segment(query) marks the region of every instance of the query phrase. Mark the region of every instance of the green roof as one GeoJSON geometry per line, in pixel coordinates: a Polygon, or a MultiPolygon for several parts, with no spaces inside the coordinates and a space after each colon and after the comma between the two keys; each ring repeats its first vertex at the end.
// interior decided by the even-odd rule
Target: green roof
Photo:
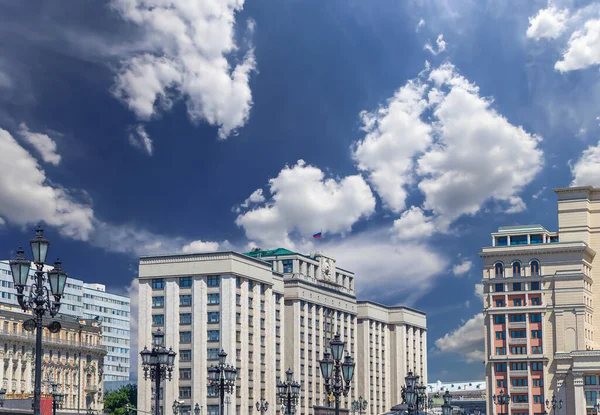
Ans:
{"type": "Polygon", "coordinates": [[[269,250],[256,250],[249,252],[243,253],[245,255],[256,258],[276,256],[291,255],[302,255],[295,252],[288,250],[284,248],[277,248],[269,250]]]}

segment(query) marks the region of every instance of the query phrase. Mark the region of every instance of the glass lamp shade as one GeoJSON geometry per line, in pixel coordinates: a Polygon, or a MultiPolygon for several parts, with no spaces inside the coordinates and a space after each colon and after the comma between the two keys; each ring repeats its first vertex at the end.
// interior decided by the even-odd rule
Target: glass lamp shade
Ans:
{"type": "Polygon", "coordinates": [[[158,355],[156,351],[153,350],[150,355],[149,362],[150,365],[156,365],[159,361],[158,355]]]}
{"type": "Polygon", "coordinates": [[[31,264],[29,260],[25,259],[23,249],[20,247],[17,251],[17,255],[15,259],[10,261],[10,265],[13,281],[16,288],[26,286],[28,277],[31,264]]]}
{"type": "Polygon", "coordinates": [[[143,365],[147,365],[150,363],[150,359],[152,352],[145,347],[144,348],[140,353],[140,355],[142,359],[142,363],[143,365]]]}
{"type": "Polygon", "coordinates": [[[413,372],[409,372],[405,379],[406,383],[407,389],[411,389],[409,390],[414,391],[415,385],[418,377],[413,375],[413,372]]]}
{"type": "Polygon", "coordinates": [[[208,368],[208,379],[212,381],[216,381],[219,380],[220,376],[220,372],[218,368],[214,366],[212,366],[208,368]]]}
{"type": "Polygon", "coordinates": [[[266,401],[263,403],[264,409],[265,411],[268,410],[269,404],[270,403],[266,401]]]}
{"type": "Polygon", "coordinates": [[[159,329],[154,333],[153,334],[153,346],[156,347],[160,347],[164,346],[164,338],[165,336],[163,332],[159,329]]]}
{"type": "Polygon", "coordinates": [[[450,405],[451,399],[452,397],[448,390],[447,390],[443,396],[444,404],[445,405],[450,405]]]}
{"type": "Polygon", "coordinates": [[[362,405],[362,409],[364,410],[366,409],[368,405],[368,401],[364,400],[362,405]]]}
{"type": "Polygon", "coordinates": [[[48,250],[50,242],[43,236],[43,229],[40,225],[36,230],[36,236],[30,240],[30,245],[32,250],[33,258],[35,263],[43,264],[45,263],[48,250]]]}
{"type": "Polygon", "coordinates": [[[64,292],[65,287],[67,278],[67,273],[62,269],[61,262],[57,259],[52,270],[47,273],[50,285],[51,291],[54,296],[62,296],[64,292]]]}
{"type": "Polygon", "coordinates": [[[282,397],[284,397],[287,391],[287,386],[285,383],[281,382],[280,381],[277,385],[277,390],[278,394],[282,397]]]}
{"type": "Polygon", "coordinates": [[[347,355],[346,355],[343,363],[342,364],[342,372],[344,379],[346,382],[350,382],[353,378],[355,365],[354,361],[351,356],[347,355]]]}
{"type": "Polygon", "coordinates": [[[299,395],[301,386],[300,383],[296,382],[293,382],[291,387],[292,389],[292,393],[295,395],[299,395]]]}
{"type": "Polygon", "coordinates": [[[330,378],[333,371],[333,364],[334,364],[333,360],[328,352],[325,352],[323,358],[320,362],[321,373],[324,379],[326,379],[330,378]]]}
{"type": "Polygon", "coordinates": [[[346,343],[342,341],[341,342],[339,333],[334,336],[334,339],[330,341],[331,352],[332,354],[333,359],[337,361],[342,360],[345,344],[346,343]]]}
{"type": "Polygon", "coordinates": [[[261,407],[261,404],[258,400],[256,403],[256,407],[257,411],[260,411],[261,407]]]}
{"type": "Polygon", "coordinates": [[[290,382],[292,381],[293,373],[294,373],[292,369],[291,368],[288,368],[287,372],[286,370],[286,378],[288,382],[290,382]]]}
{"type": "Polygon", "coordinates": [[[177,352],[174,352],[172,348],[169,348],[168,355],[168,363],[167,361],[168,366],[173,366],[175,361],[176,353],[177,352]]]}
{"type": "Polygon", "coordinates": [[[234,381],[236,376],[236,369],[231,366],[227,365],[224,370],[225,379],[228,381],[234,381]]]}
{"type": "Polygon", "coordinates": [[[200,407],[198,403],[196,403],[194,409],[194,413],[195,415],[199,415],[200,413],[200,407]]]}
{"type": "Polygon", "coordinates": [[[231,366],[230,375],[230,381],[235,382],[237,378],[237,372],[238,372],[236,367],[231,366]]]}
{"type": "Polygon", "coordinates": [[[172,406],[173,411],[174,415],[178,415],[179,410],[179,406],[177,401],[175,401],[172,406]]]}
{"type": "Polygon", "coordinates": [[[221,350],[218,354],[219,362],[221,365],[224,365],[226,361],[227,354],[222,348],[221,350]]]}
{"type": "Polygon", "coordinates": [[[405,395],[406,403],[410,405],[414,404],[413,403],[413,399],[414,391],[411,390],[407,388],[405,391],[405,395]]]}
{"type": "Polygon", "coordinates": [[[166,350],[164,349],[157,352],[158,360],[159,363],[163,365],[167,365],[169,361],[169,352],[166,350]]]}

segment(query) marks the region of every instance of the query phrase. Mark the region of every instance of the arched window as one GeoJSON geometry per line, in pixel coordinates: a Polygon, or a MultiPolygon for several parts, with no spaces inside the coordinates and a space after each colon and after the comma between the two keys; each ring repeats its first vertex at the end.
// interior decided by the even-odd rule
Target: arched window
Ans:
{"type": "Polygon", "coordinates": [[[530,265],[531,275],[534,276],[539,276],[540,274],[539,265],[538,261],[534,260],[535,261],[531,261],[530,265]]]}
{"type": "Polygon", "coordinates": [[[513,275],[514,277],[518,277],[521,276],[521,266],[520,262],[516,261],[517,262],[514,262],[512,266],[513,270],[513,275]]]}
{"type": "Polygon", "coordinates": [[[496,278],[500,278],[504,276],[503,273],[503,265],[500,263],[496,263],[495,266],[495,276],[496,278]]]}

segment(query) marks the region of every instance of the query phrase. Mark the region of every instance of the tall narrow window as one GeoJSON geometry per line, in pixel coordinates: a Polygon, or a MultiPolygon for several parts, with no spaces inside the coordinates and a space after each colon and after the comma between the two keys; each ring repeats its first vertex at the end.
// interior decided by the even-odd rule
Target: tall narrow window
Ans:
{"type": "Polygon", "coordinates": [[[530,264],[531,276],[538,276],[540,275],[539,270],[539,265],[538,261],[534,261],[536,260],[532,261],[531,262],[530,264]]]}
{"type": "Polygon", "coordinates": [[[513,268],[513,276],[516,277],[520,277],[521,275],[521,264],[518,262],[514,262],[512,266],[513,268]]]}
{"type": "Polygon", "coordinates": [[[503,266],[501,263],[497,263],[496,265],[495,263],[495,276],[496,278],[500,278],[503,277],[503,266]]]}

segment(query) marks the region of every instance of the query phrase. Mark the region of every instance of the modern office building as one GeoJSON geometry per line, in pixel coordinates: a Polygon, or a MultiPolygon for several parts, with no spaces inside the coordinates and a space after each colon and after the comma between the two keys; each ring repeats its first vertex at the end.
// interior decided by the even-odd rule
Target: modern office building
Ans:
{"type": "Polygon", "coordinates": [[[557,404],[554,412],[559,415],[582,415],[591,413],[600,396],[600,330],[595,330],[597,318],[594,307],[600,300],[600,271],[594,264],[596,252],[600,247],[600,189],[589,187],[555,188],[558,199],[558,232],[551,232],[539,225],[502,227],[492,235],[492,246],[483,248],[480,254],[483,260],[486,372],[488,414],[542,414],[548,411],[545,402],[555,396],[557,404]],[[510,405],[495,404],[493,397],[501,393],[510,395],[510,405]]]}
{"type": "MultiPolygon", "coordinates": [[[[106,292],[104,284],[89,284],[77,279],[68,277],[64,294],[61,300],[61,306],[60,313],[71,317],[89,319],[96,319],[102,323],[102,340],[108,351],[104,362],[104,381],[108,382],[121,381],[128,381],[130,372],[130,299],[124,296],[106,292]]],[[[9,264],[9,261],[0,261],[0,304],[18,306],[9,264]]]]}
{"type": "MultiPolygon", "coordinates": [[[[217,362],[217,352],[222,348],[228,353],[227,361],[239,368],[235,395],[231,397],[230,415],[248,415],[254,413],[254,406],[261,397],[270,402],[273,413],[281,412],[275,394],[277,381],[285,377],[284,371],[290,368],[294,371],[294,379],[303,386],[296,414],[311,415],[316,407],[327,407],[332,403],[325,391],[318,363],[336,332],[346,343],[346,350],[355,359],[359,358],[360,335],[358,328],[359,313],[354,288],[354,273],[337,267],[335,259],[322,253],[305,255],[279,248],[271,250],[254,250],[245,254],[230,251],[190,254],[148,256],[140,258],[139,279],[139,321],[138,348],[151,345],[152,332],[159,328],[166,333],[166,347],[172,347],[178,354],[174,371],[174,379],[163,383],[161,407],[169,409],[174,399],[182,400],[184,413],[189,412],[197,402],[209,415],[218,414],[218,397],[210,394],[207,385],[207,368],[217,362]]],[[[407,367],[426,374],[425,318],[422,313],[402,307],[388,307],[365,302],[364,310],[378,310],[366,315],[363,327],[374,330],[373,336],[379,341],[403,343],[388,357],[383,355],[384,343],[373,345],[382,358],[365,368],[358,360],[350,394],[342,399],[342,407],[349,408],[352,401],[362,394],[367,400],[372,396],[381,413],[388,409],[397,392],[390,391],[405,379],[398,380],[395,367],[403,374],[407,367]],[[369,379],[379,383],[366,383],[364,393],[358,388],[361,370],[372,370],[369,379]],[[407,351],[409,362],[404,361],[407,351]]],[[[139,379],[138,386],[138,408],[149,411],[153,392],[152,383],[139,379]]],[[[138,373],[143,373],[140,361],[138,373]]]]}
{"type": "Polygon", "coordinates": [[[361,395],[370,402],[365,412],[374,415],[386,412],[391,407],[401,402],[400,389],[397,385],[402,384],[409,371],[420,377],[419,383],[427,384],[427,345],[426,316],[422,312],[403,306],[390,307],[368,301],[357,301],[358,336],[357,359],[357,394],[361,395]]]}
{"type": "MultiPolygon", "coordinates": [[[[57,333],[53,334],[47,330],[43,330],[42,385],[42,392],[47,397],[51,390],[51,383],[59,384],[59,392],[66,395],[61,412],[81,413],[89,409],[102,412],[103,408],[103,363],[107,348],[102,345],[102,330],[98,321],[59,315],[46,321],[58,321],[63,328],[57,333]]],[[[0,304],[0,387],[6,390],[6,407],[11,407],[10,400],[29,399],[33,395],[34,383],[35,334],[24,330],[23,321],[29,318],[17,305],[0,304]]]]}

